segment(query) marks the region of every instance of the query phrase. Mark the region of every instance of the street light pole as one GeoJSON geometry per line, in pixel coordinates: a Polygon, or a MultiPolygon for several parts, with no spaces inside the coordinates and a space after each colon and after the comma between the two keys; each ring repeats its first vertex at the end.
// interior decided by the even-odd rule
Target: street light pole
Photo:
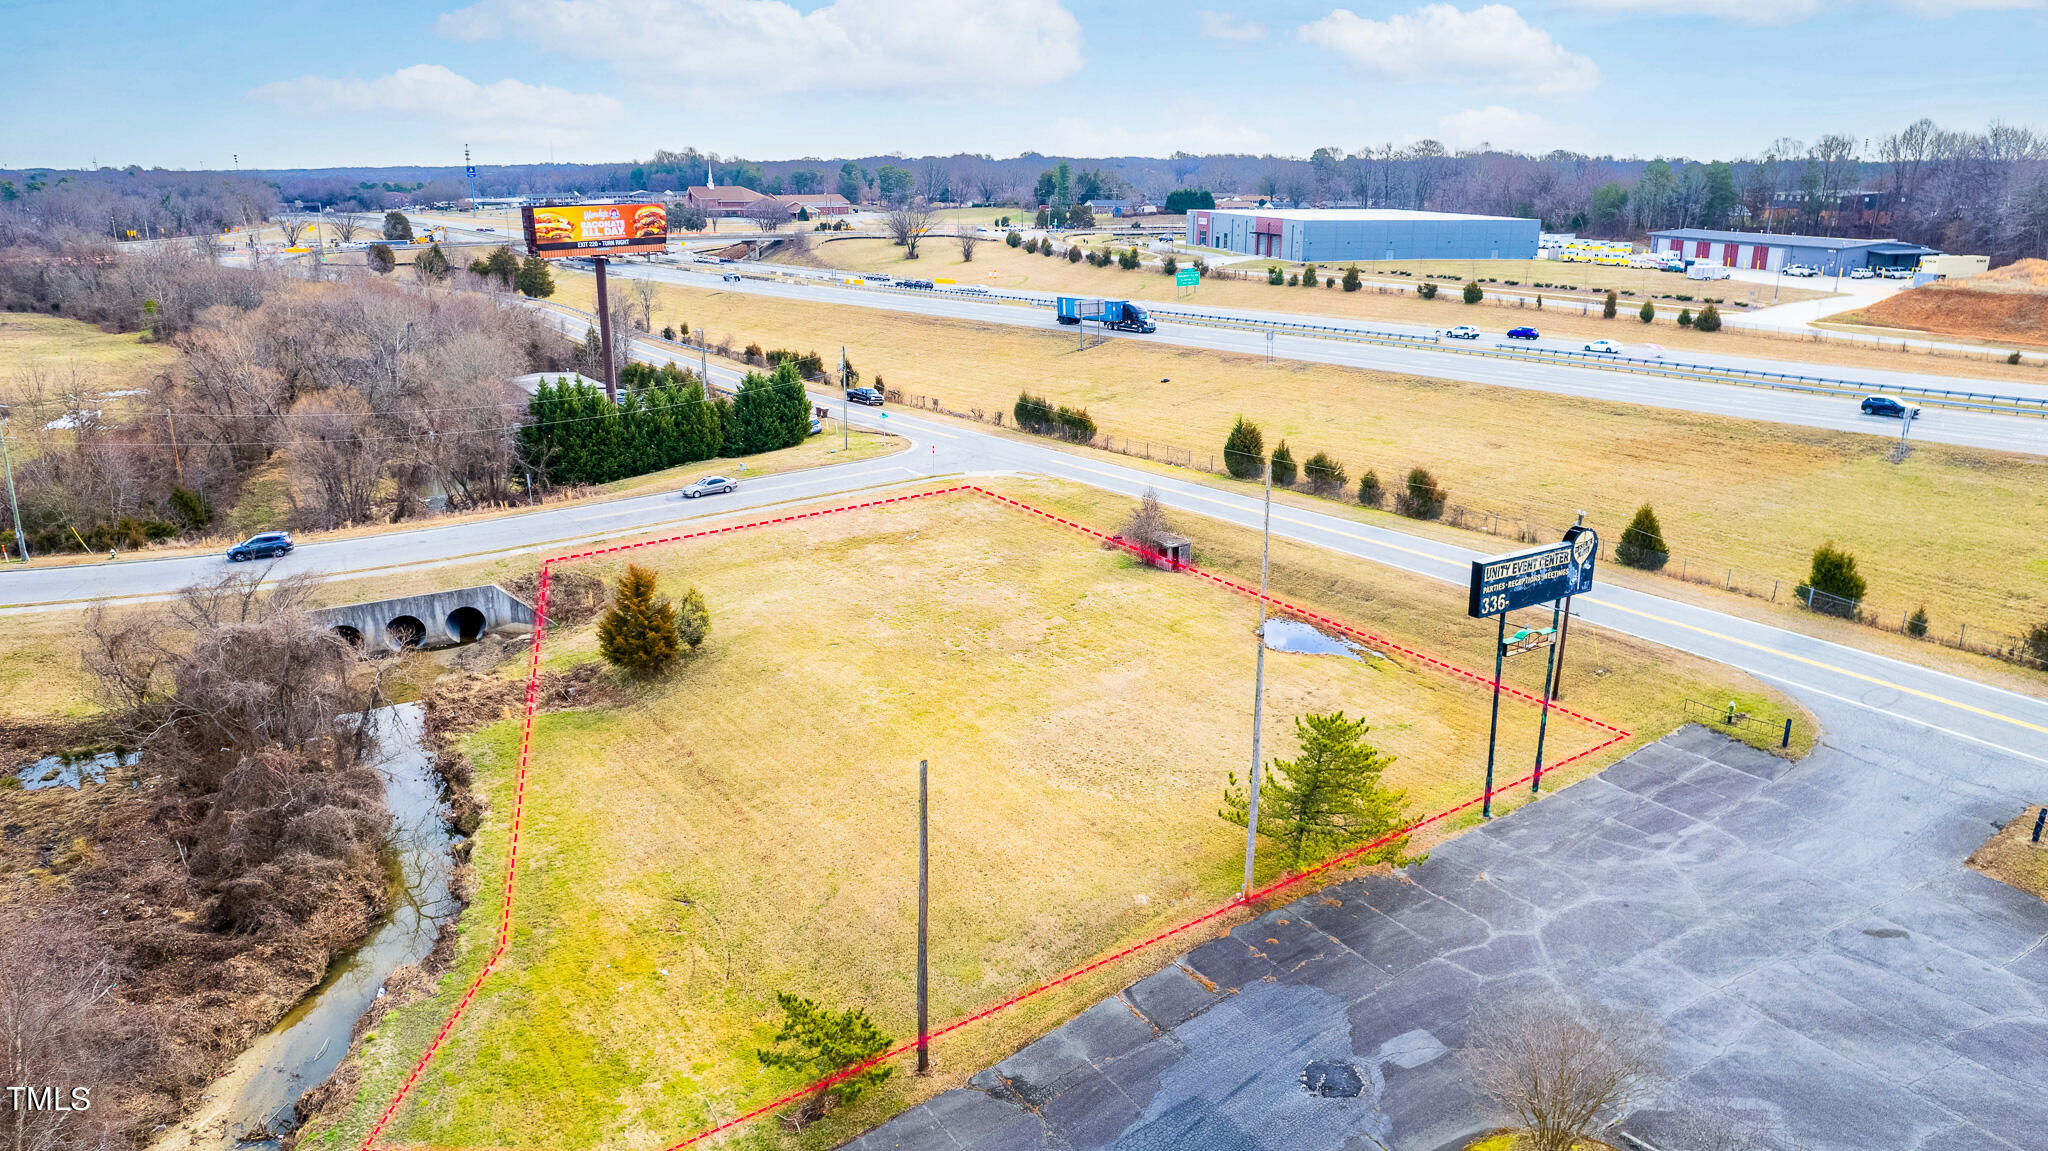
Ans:
{"type": "Polygon", "coordinates": [[[1271,466],[1269,457],[1265,462],[1261,568],[1258,626],[1255,635],[1257,647],[1255,681],[1254,724],[1248,794],[1247,840],[1243,890],[1242,895],[1248,902],[1254,889],[1254,870],[1256,851],[1259,793],[1261,781],[1262,746],[1263,676],[1266,646],[1263,631],[1267,618],[1267,591],[1270,545],[1271,466]]]}

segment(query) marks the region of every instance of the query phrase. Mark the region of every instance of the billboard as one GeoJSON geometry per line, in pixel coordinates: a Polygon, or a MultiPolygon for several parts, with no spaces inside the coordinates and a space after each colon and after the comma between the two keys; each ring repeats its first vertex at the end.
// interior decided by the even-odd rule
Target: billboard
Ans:
{"type": "Polygon", "coordinates": [[[667,217],[664,205],[648,203],[548,205],[521,209],[527,251],[543,257],[653,253],[665,251],[667,244],[667,217]]]}
{"type": "Polygon", "coordinates": [[[1563,542],[1537,546],[1471,562],[1468,614],[1476,618],[1494,617],[1524,607],[1548,603],[1591,590],[1599,538],[1591,529],[1574,528],[1563,542]]]}

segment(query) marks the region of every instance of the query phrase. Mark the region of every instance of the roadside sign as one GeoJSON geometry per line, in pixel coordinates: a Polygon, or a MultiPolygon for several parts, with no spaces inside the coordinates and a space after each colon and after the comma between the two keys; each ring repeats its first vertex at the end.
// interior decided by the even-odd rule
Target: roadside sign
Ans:
{"type": "Polygon", "coordinates": [[[1200,279],[1199,270],[1192,268],[1177,269],[1175,282],[1177,287],[1193,287],[1198,286],[1200,279]]]}
{"type": "Polygon", "coordinates": [[[466,166],[466,177],[473,180],[476,176],[476,168],[472,165],[466,166]]]}
{"type": "Polygon", "coordinates": [[[1476,619],[1498,616],[1520,608],[1552,602],[1591,590],[1598,549],[1597,533],[1583,529],[1562,543],[1541,545],[1471,562],[1468,614],[1476,619]]]}

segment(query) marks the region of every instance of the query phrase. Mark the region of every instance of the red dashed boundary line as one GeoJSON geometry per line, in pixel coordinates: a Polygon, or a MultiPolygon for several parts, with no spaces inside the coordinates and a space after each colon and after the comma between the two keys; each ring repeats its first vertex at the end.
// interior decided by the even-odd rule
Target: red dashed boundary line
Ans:
{"type": "MultiPolygon", "coordinates": [[[[494,949],[359,1146],[359,1151],[380,1151],[375,1144],[509,949],[526,788],[531,762],[533,726],[540,695],[540,661],[547,628],[547,606],[553,565],[718,535],[963,492],[975,493],[1157,562],[1163,557],[1106,533],[976,485],[960,485],[560,555],[542,560],[534,610],[536,619],[531,650],[501,907],[494,949]]],[[[1243,907],[1342,866],[1352,860],[1531,781],[1533,772],[1414,822],[1299,873],[1286,876],[1159,933],[937,1029],[921,1038],[927,1042],[971,1025],[1243,907]]],[[[680,1151],[916,1049],[921,1040],[912,1040],[661,1149],[680,1151]]],[[[1324,625],[1493,689],[1493,678],[1268,595],[1265,602],[1280,610],[1324,625]]],[[[1543,768],[1552,772],[1631,737],[1630,732],[1552,701],[1551,710],[1611,734],[1609,738],[1543,768]]],[[[1179,564],[1177,569],[1257,600],[1259,590],[1191,565],[1179,564]]],[[[1501,683],[1501,691],[1541,707],[1541,697],[1501,683]]]]}

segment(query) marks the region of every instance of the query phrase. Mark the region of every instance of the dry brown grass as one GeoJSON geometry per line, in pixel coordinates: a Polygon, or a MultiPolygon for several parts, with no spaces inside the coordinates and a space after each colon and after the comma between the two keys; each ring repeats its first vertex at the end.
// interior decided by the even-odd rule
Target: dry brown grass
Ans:
{"type": "MultiPolygon", "coordinates": [[[[1241,413],[1263,424],[1269,446],[1285,436],[1299,459],[1323,449],[1347,466],[1352,483],[1370,467],[1391,487],[1414,465],[1429,467],[1458,503],[1553,537],[1583,508],[1592,523],[1617,533],[1643,502],[1655,506],[1675,555],[1672,569],[1707,567],[1715,576],[1768,592],[1777,579],[1781,601],[1806,573],[1812,549],[1830,538],[1855,553],[1870,584],[1872,611],[1890,619],[1925,604],[1940,636],[1966,621],[1973,632],[2021,633],[2048,614],[2048,467],[2030,457],[1922,443],[1902,465],[1888,462],[1889,442],[1874,437],[1398,375],[1114,340],[1080,353],[1066,334],[664,285],[656,323],[684,320],[734,342],[828,350],[844,343],[857,368],[904,390],[938,397],[953,411],[1007,412],[1021,388],[1088,409],[1107,435],[1218,453],[1232,421],[1241,413]]],[[[571,304],[590,282],[580,277],[563,285],[571,304]]]]}
{"type": "Polygon", "coordinates": [[[1831,322],[1916,331],[1996,343],[2034,347],[2048,346],[2048,261],[2032,260],[1999,271],[1956,281],[1942,281],[1903,291],[1861,310],[1831,318],[1831,322]]]}
{"type": "Polygon", "coordinates": [[[1974,853],[1968,861],[1969,866],[2006,884],[2048,901],[2048,835],[2038,844],[2031,841],[2033,828],[2041,810],[2040,805],[2031,805],[2005,824],[2003,828],[1974,853]]]}

